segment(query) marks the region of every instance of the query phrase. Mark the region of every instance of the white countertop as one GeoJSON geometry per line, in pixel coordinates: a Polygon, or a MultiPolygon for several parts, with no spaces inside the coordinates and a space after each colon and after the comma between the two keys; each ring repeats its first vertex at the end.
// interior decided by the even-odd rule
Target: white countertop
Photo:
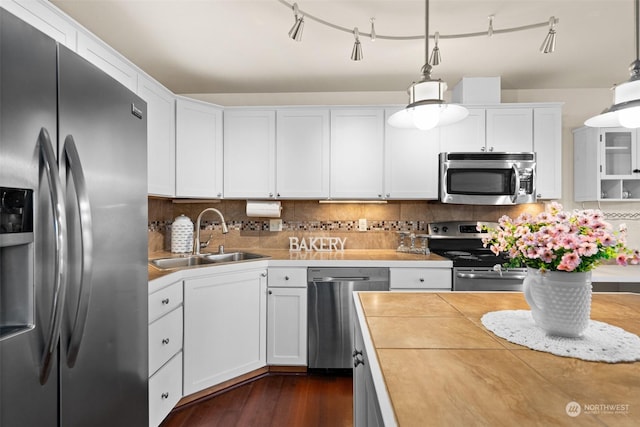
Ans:
{"type": "Polygon", "coordinates": [[[611,282],[638,283],[640,286],[640,265],[630,265],[626,266],[612,265],[601,265],[592,270],[592,282],[611,282]]]}

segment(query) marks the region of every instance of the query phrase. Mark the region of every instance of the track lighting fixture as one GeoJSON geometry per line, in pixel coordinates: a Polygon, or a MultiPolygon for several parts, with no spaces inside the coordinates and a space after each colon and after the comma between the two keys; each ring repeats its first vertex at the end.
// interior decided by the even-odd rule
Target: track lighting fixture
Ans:
{"type": "Polygon", "coordinates": [[[292,9],[293,7],[295,21],[293,25],[288,34],[290,38],[296,41],[301,41],[304,27],[304,16],[299,15],[299,11],[297,3],[294,3],[292,9]]]}
{"type": "Polygon", "coordinates": [[[351,60],[355,61],[359,61],[363,59],[363,57],[361,45],[359,38],[359,32],[357,27],[355,27],[353,31],[355,42],[352,51],[351,56],[351,60]]]}
{"type": "Polygon", "coordinates": [[[614,104],[598,115],[586,120],[584,124],[591,127],[613,127],[640,128],[640,0],[635,0],[634,5],[635,30],[634,35],[636,59],[629,66],[630,78],[628,81],[615,86],[614,91],[614,104]]]}
{"type": "Polygon", "coordinates": [[[429,64],[429,0],[425,0],[425,63],[422,69],[422,78],[419,82],[415,82],[408,88],[409,102],[406,108],[395,113],[389,117],[388,122],[391,126],[403,128],[417,128],[423,130],[431,129],[437,126],[442,126],[454,123],[463,119],[468,116],[468,110],[460,105],[445,103],[444,96],[447,86],[445,82],[431,78],[432,65],[429,64]]]}
{"type": "Polygon", "coordinates": [[[433,49],[428,63],[435,67],[441,63],[441,56],[440,51],[438,46],[439,38],[439,33],[435,31],[434,40],[435,45],[433,49]]]}
{"type": "Polygon", "coordinates": [[[540,52],[545,53],[551,53],[555,51],[556,38],[555,21],[555,17],[552,16],[549,20],[549,31],[540,47],[540,52]]]}
{"type": "Polygon", "coordinates": [[[493,35],[493,23],[494,15],[490,15],[488,16],[489,22],[489,24],[487,32],[488,37],[492,37],[493,35]]]}

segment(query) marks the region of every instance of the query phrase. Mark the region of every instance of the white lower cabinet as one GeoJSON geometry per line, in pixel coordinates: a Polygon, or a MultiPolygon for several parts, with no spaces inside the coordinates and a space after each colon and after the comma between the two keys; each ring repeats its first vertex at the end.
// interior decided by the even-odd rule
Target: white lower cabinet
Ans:
{"type": "Polygon", "coordinates": [[[395,291],[401,290],[416,291],[420,290],[433,291],[450,291],[452,287],[452,273],[451,268],[444,267],[428,268],[412,268],[394,267],[390,269],[390,290],[395,291]]]}
{"type": "Polygon", "coordinates": [[[353,381],[353,414],[354,418],[353,423],[354,427],[371,427],[384,426],[384,422],[382,416],[375,388],[367,354],[359,321],[354,318],[354,347],[353,356],[354,360],[353,381]]]}
{"type": "Polygon", "coordinates": [[[149,386],[148,390],[149,410],[149,426],[157,427],[182,397],[182,355],[183,333],[183,300],[182,281],[177,281],[161,288],[149,294],[148,305],[149,329],[148,337],[149,355],[149,386]]]}
{"type": "Polygon", "coordinates": [[[182,352],[179,352],[160,370],[149,379],[149,425],[153,427],[158,426],[171,411],[177,403],[182,398],[182,365],[183,363],[182,352]]]}
{"type": "Polygon", "coordinates": [[[307,366],[307,297],[306,268],[270,268],[267,307],[267,364],[271,365],[292,366],[307,366]]]}
{"type": "Polygon", "coordinates": [[[202,277],[185,279],[184,286],[184,395],[191,394],[247,373],[266,365],[266,294],[267,275],[266,268],[248,269],[245,264],[218,274],[212,274],[202,277]]]}

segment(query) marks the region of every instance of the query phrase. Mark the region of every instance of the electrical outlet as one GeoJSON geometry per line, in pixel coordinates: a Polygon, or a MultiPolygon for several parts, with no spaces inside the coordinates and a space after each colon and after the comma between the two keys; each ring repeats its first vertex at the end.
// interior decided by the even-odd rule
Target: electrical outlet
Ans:
{"type": "Polygon", "coordinates": [[[359,219],[358,228],[359,231],[367,231],[367,220],[365,219],[359,219]]]}
{"type": "Polygon", "coordinates": [[[269,223],[269,231],[274,231],[272,232],[278,231],[282,231],[282,220],[280,219],[271,219],[269,223]]]}

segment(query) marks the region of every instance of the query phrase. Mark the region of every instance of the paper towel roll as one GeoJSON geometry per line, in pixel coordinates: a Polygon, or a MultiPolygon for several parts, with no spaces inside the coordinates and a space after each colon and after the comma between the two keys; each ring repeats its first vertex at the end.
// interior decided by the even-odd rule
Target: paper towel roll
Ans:
{"type": "Polygon", "coordinates": [[[248,200],[246,207],[246,215],[249,217],[260,217],[279,218],[281,215],[281,211],[282,209],[280,201],[252,201],[248,200]]]}

